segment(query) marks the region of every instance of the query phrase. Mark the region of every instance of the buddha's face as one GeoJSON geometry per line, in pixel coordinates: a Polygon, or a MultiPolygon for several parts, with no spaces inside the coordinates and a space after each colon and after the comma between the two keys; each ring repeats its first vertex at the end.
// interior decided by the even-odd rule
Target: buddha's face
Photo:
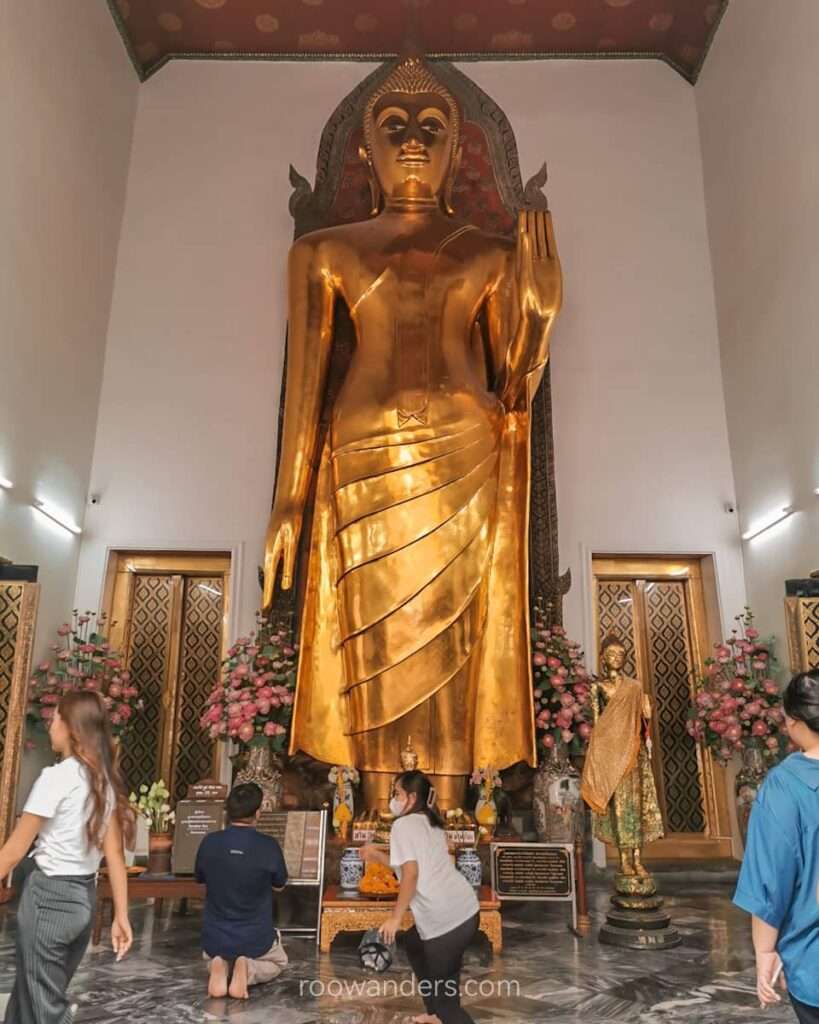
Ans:
{"type": "Polygon", "coordinates": [[[386,94],[379,99],[373,111],[372,154],[373,168],[386,199],[434,199],[442,194],[448,176],[452,154],[452,140],[450,114],[444,99],[433,93],[410,94],[394,92],[386,94]]]}
{"type": "Polygon", "coordinates": [[[603,652],[603,659],[604,665],[607,670],[618,672],[622,670],[625,663],[625,650],[623,646],[619,644],[609,644],[603,652]]]}

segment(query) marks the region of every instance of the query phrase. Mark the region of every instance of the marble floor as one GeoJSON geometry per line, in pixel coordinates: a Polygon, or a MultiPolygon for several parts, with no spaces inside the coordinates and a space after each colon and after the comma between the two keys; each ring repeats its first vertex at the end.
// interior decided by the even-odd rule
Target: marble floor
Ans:
{"type": "MultiPolygon", "coordinates": [[[[600,1024],[619,1020],[639,1024],[745,1024],[795,1020],[787,1007],[761,1011],[754,995],[753,959],[747,917],[731,906],[729,885],[665,880],[661,883],[675,924],[683,936],[683,945],[666,952],[628,952],[574,938],[567,930],[565,904],[510,906],[504,909],[504,951],[494,959],[483,937],[467,952],[464,977],[473,990],[463,1001],[476,1022],[536,1022],[600,1024]]],[[[198,907],[184,917],[167,905],[158,921],[152,905],[134,905],[135,948],[125,961],[116,965],[109,948],[90,949],[72,984],[77,1023],[184,1024],[207,1022],[294,1024],[399,1024],[420,1010],[420,1002],[405,992],[412,981],[404,957],[384,976],[365,975],[358,966],[355,936],[339,936],[330,955],[319,955],[311,939],[284,938],[291,964],[279,980],[254,991],[248,1003],[206,998],[205,970],[197,948],[198,907]]],[[[0,994],[9,992],[13,979],[14,906],[0,910],[0,994]]],[[[602,890],[592,892],[592,910],[596,925],[603,921],[608,895],[602,890]]]]}

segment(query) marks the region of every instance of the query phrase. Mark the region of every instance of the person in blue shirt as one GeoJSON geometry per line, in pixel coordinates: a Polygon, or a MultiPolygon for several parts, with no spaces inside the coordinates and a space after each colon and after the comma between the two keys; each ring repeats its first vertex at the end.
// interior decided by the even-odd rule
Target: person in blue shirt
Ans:
{"type": "Polygon", "coordinates": [[[781,964],[783,968],[781,987],[787,990],[800,1024],[819,1024],[819,670],[794,676],[787,688],[783,699],[788,734],[799,750],[768,773],[751,812],[745,855],[734,899],[735,904],[753,915],[752,930],[757,969],[757,990],[761,1005],[770,1005],[781,1000],[773,985],[781,964]]]}
{"type": "Polygon", "coordinates": [[[225,830],[207,835],[198,849],[195,867],[196,879],[207,886],[202,933],[203,955],[209,963],[209,996],[219,998],[227,996],[247,1000],[249,986],[266,982],[276,977],[288,962],[274,920],[273,890],[280,891],[287,883],[287,870],[280,845],[276,840],[256,830],[263,797],[262,789],[252,782],[235,786],[226,800],[226,812],[230,824],[225,830]]]}

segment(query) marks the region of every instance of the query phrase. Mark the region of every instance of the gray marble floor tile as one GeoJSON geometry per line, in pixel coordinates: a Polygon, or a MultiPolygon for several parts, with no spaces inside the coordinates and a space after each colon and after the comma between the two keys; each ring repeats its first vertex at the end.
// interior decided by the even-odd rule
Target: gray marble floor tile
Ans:
{"type": "MultiPolygon", "coordinates": [[[[787,1006],[761,1011],[756,1001],[748,918],[730,904],[730,889],[716,884],[675,886],[667,876],[663,880],[673,921],[683,935],[682,945],[671,951],[631,952],[600,945],[595,937],[581,941],[568,931],[565,908],[553,905],[510,905],[504,909],[504,951],[494,958],[484,939],[468,949],[463,978],[474,987],[463,1002],[477,1024],[540,1024],[612,1024],[784,1024],[795,1019],[787,1006]]],[[[291,964],[278,980],[253,992],[248,1002],[207,999],[205,967],[198,949],[199,909],[195,904],[185,917],[166,904],[161,917],[152,905],[134,904],[135,949],[120,965],[105,947],[89,950],[72,984],[72,998],[78,1005],[75,1024],[403,1024],[421,1009],[420,1000],[399,985],[412,983],[403,953],[378,989],[343,990],[343,985],[374,980],[362,973],[357,960],[357,936],[340,936],[329,955],[321,955],[309,939],[284,939],[291,964]]],[[[15,916],[13,905],[0,909],[0,1009],[13,983],[15,916]]],[[[590,894],[596,930],[605,918],[609,894],[600,888],[590,894]]]]}

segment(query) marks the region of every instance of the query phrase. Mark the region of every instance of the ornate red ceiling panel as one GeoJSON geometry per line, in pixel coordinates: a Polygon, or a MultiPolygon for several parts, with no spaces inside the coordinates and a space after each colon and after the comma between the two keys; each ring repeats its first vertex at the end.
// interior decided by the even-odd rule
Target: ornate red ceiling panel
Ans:
{"type": "Polygon", "coordinates": [[[141,78],[146,78],[172,58],[287,59],[391,58],[401,51],[411,27],[429,55],[452,59],[623,58],[652,58],[666,61],[690,81],[695,81],[728,0],[706,0],[109,0],[109,5],[141,78]]]}

